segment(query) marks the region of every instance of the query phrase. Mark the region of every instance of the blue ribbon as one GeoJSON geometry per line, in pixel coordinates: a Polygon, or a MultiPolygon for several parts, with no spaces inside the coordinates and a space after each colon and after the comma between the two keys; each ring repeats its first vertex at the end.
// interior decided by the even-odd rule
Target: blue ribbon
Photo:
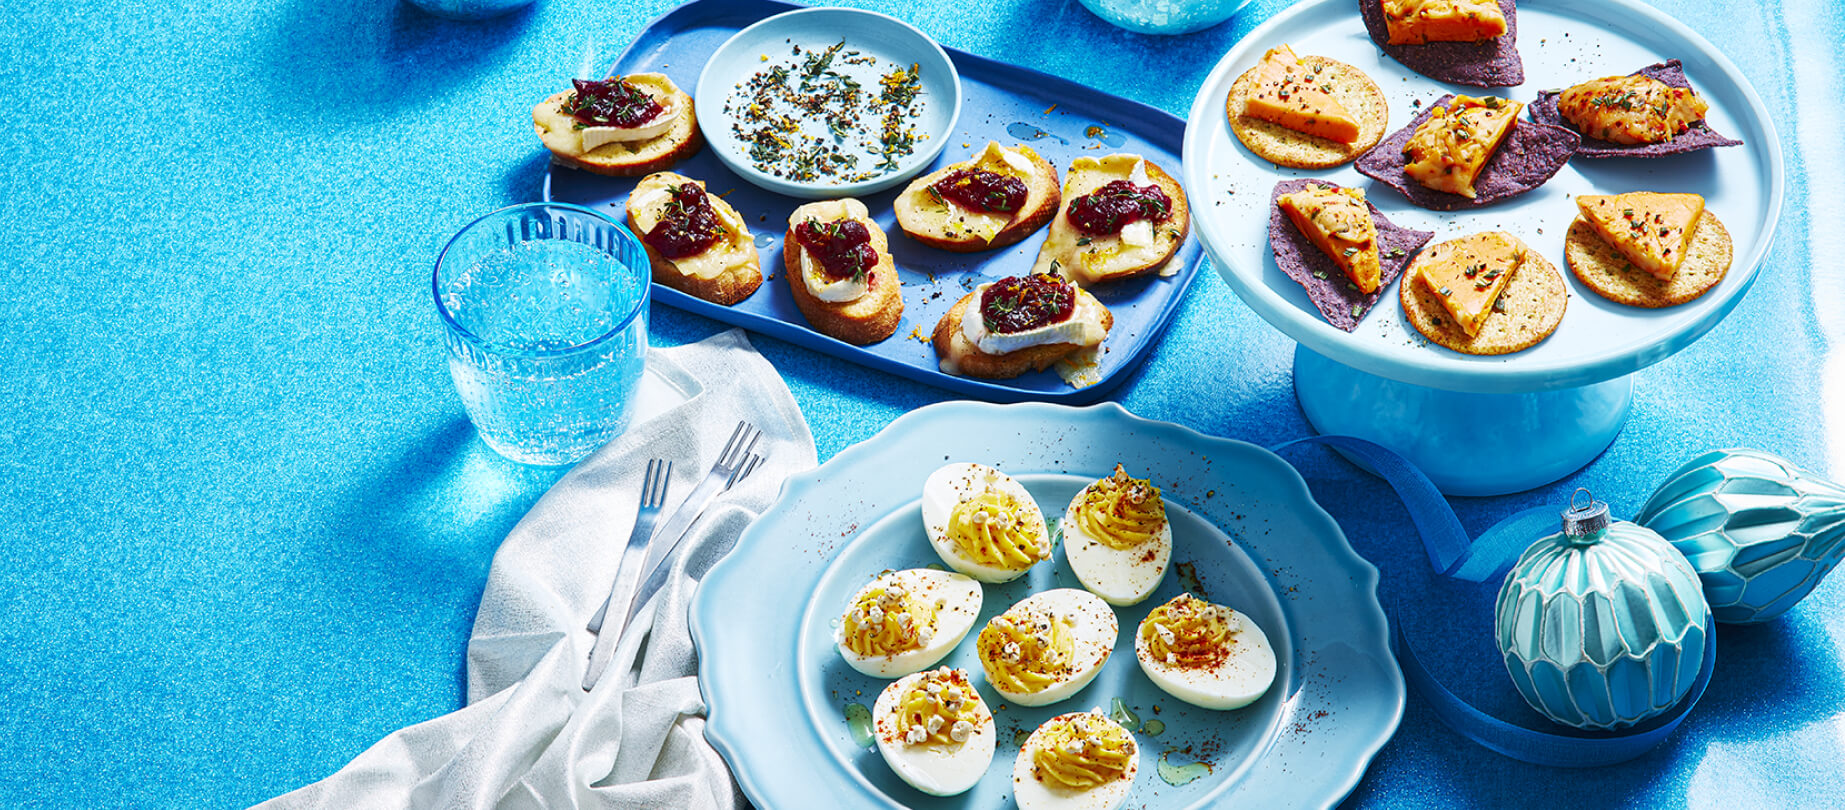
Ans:
{"type": "MultiPolygon", "coordinates": [[[[1611,765],[1630,760],[1656,747],[1673,733],[1703,694],[1715,667],[1715,626],[1707,623],[1703,665],[1690,691],[1670,712],[1635,728],[1611,732],[1534,730],[1485,713],[1440,682],[1420,661],[1400,612],[1392,610],[1393,645],[1407,681],[1429,702],[1436,715],[1453,730],[1484,747],[1517,760],[1545,766],[1578,768],[1611,765]]],[[[1505,518],[1471,542],[1445,497],[1419,468],[1397,453],[1373,442],[1349,436],[1325,435],[1292,440],[1270,448],[1277,452],[1302,443],[1328,445],[1362,462],[1394,489],[1420,534],[1432,568],[1446,577],[1480,584],[1502,576],[1535,538],[1555,533],[1561,510],[1551,507],[1532,508],[1505,518]]]]}

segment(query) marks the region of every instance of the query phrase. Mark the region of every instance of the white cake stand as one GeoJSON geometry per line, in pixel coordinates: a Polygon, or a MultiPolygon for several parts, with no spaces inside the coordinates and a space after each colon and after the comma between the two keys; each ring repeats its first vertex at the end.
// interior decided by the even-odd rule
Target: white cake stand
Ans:
{"type": "Polygon", "coordinates": [[[1183,153],[1185,181],[1201,240],[1223,278],[1261,317],[1296,341],[1295,391],[1308,421],[1321,433],[1359,436],[1390,447],[1416,463],[1449,495],[1489,495],[1520,491],[1554,482],[1587,464],[1613,441],[1631,409],[1631,374],[1678,352],[1718,324],[1752,284],[1772,239],[1782,202],[1784,167],[1775,127],[1758,95],[1730,60],[1685,25],[1636,0],[1523,0],[1518,7],[1518,40],[1527,78],[1524,86],[1487,91],[1442,84],[1410,71],[1382,54],[1367,36],[1353,0],[1306,0],[1273,17],[1236,45],[1208,75],[1191,110],[1183,153]],[[1470,211],[1436,212],[1414,207],[1392,189],[1362,177],[1349,165],[1319,172],[1282,169],[1243,148],[1228,126],[1225,104],[1230,85],[1270,48],[1281,44],[1355,65],[1373,78],[1389,99],[1391,131],[1406,124],[1418,108],[1446,93],[1494,94],[1529,103],[1540,89],[1554,89],[1679,58],[1693,86],[1710,104],[1709,125],[1746,144],[1660,159],[1575,159],[1545,186],[1512,200],[1470,211]],[[1434,242],[1484,230],[1505,230],[1518,236],[1563,271],[1571,294],[1564,318],[1554,334],[1531,350],[1495,357],[1466,356],[1427,342],[1404,320],[1392,286],[1352,334],[1327,324],[1303,291],[1276,266],[1266,238],[1273,184],[1302,176],[1366,189],[1373,204],[1398,225],[1435,232],[1434,242]],[[1579,284],[1567,271],[1562,248],[1578,194],[1638,191],[1699,193],[1732,234],[1735,252],[1730,272],[1718,285],[1691,303],[1654,310],[1615,305],[1579,284]]]}

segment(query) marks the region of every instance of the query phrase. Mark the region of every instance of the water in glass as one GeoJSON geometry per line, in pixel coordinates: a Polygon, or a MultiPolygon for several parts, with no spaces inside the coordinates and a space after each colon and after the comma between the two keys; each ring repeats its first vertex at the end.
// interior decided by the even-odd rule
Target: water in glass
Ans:
{"type": "Polygon", "coordinates": [[[632,268],[599,246],[554,239],[503,243],[481,254],[464,271],[439,280],[442,305],[473,338],[448,330],[449,368],[466,409],[485,441],[501,455],[528,464],[563,464],[578,460],[625,429],[626,406],[637,387],[647,346],[644,308],[635,313],[647,285],[647,270],[632,268]]]}

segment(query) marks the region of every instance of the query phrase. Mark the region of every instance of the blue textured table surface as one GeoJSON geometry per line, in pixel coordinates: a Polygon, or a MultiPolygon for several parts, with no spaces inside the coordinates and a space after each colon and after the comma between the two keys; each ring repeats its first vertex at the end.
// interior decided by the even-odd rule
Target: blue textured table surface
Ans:
{"type": "MultiPolygon", "coordinates": [[[[570,76],[605,66],[668,1],[549,0],[484,24],[440,21],[396,0],[167,3],[78,0],[15,7],[0,35],[5,270],[0,273],[0,467],[0,806],[243,806],[326,776],[388,732],[459,707],[464,646],[495,544],[560,473],[521,468],[496,458],[473,434],[445,371],[427,288],[430,263],[447,236],[480,212],[537,197],[547,158],[530,133],[528,108],[570,76]]],[[[1687,351],[1637,375],[1633,417],[1612,448],[1579,475],[1541,492],[1456,502],[1470,530],[1583,485],[1630,512],[1667,470],[1701,450],[1741,444],[1775,451],[1820,471],[1845,472],[1845,281],[1838,149],[1845,13],[1831,0],[1654,0],[1731,55],[1780,119],[1791,184],[1780,236],[1757,284],[1730,318],[1687,351]]],[[[1581,773],[1523,766],[1470,745],[1438,724],[1413,692],[1402,728],[1347,803],[1355,806],[1568,805],[1839,806],[1845,803],[1845,580],[1833,579],[1786,617],[1762,627],[1720,630],[1718,668],[1705,701],[1667,745],[1631,764],[1581,773]]],[[[1232,23],[1182,38],[1153,38],[1116,31],[1070,0],[997,0],[974,21],[947,0],[865,0],[959,49],[1034,67],[1183,114],[1204,74],[1230,44],[1286,2],[1260,0],[1232,23]]],[[[1291,344],[1206,273],[1151,362],[1115,396],[1136,413],[1266,445],[1308,432],[1290,389],[1291,344]]],[[[804,408],[824,459],[945,393],[759,338],[804,408]]],[[[1423,606],[1409,521],[1376,481],[1317,450],[1294,455],[1318,498],[1385,573],[1386,587],[1423,606]]],[[[721,325],[664,308],[654,311],[657,343],[699,340],[721,325]]]]}

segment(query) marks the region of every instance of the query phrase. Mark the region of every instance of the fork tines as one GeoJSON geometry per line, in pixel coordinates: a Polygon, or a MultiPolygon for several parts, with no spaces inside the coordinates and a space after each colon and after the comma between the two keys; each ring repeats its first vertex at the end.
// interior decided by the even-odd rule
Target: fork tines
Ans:
{"type": "Polygon", "coordinates": [[[738,465],[727,481],[724,488],[727,490],[731,488],[737,483],[748,477],[759,464],[764,460],[761,454],[752,453],[744,463],[738,465]]]}
{"type": "Polygon", "coordinates": [[[640,506],[656,508],[662,506],[667,492],[667,485],[670,481],[673,462],[665,459],[654,458],[649,461],[644,480],[640,506]]]}
{"type": "Polygon", "coordinates": [[[721,469],[734,470],[742,463],[761,437],[761,431],[757,429],[746,420],[740,420],[719,458],[716,466],[721,469]]]}

